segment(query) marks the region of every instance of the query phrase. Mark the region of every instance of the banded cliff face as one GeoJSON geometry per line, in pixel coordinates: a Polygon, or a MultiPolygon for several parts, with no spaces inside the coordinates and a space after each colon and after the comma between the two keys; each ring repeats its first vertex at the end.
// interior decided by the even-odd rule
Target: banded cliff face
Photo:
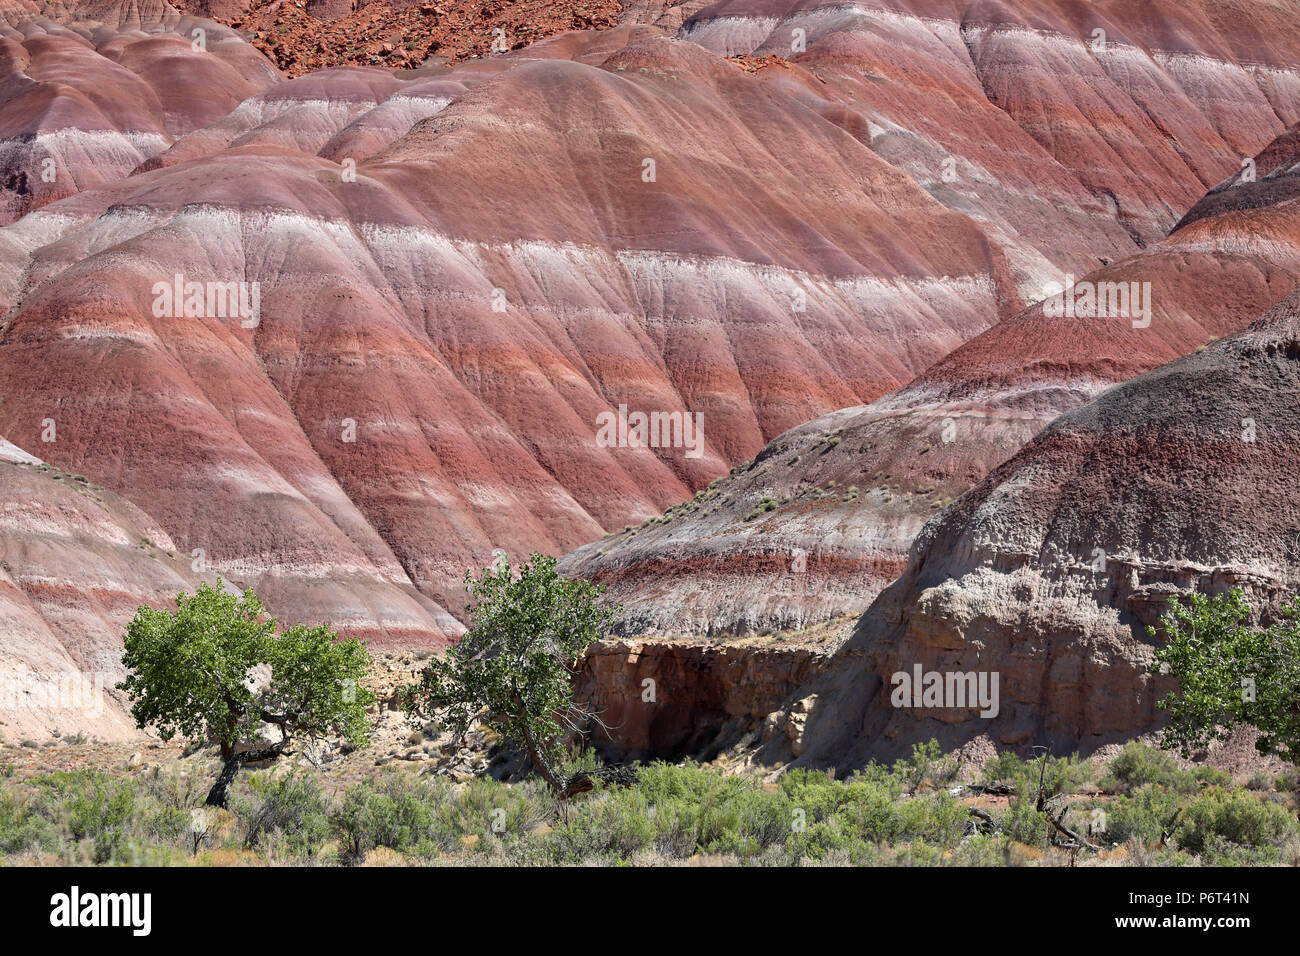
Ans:
{"type": "Polygon", "coordinates": [[[754,460],[658,518],[579,549],[563,561],[564,571],[607,585],[610,600],[623,605],[617,627],[622,635],[715,635],[804,628],[848,613],[860,613],[906,566],[909,547],[925,522],[1004,461],[1058,415],[1076,408],[1110,387],[1241,329],[1300,285],[1300,214],[1291,199],[1300,181],[1298,141],[1293,130],[1260,153],[1255,181],[1231,180],[1204,197],[1173,234],[1134,256],[1089,274],[1064,294],[1036,304],[968,341],[901,389],[866,406],[841,410],[791,430],[770,442],[754,460]],[[1112,315],[1110,298],[1121,289],[1129,296],[1128,308],[1112,315]],[[1102,306],[1087,309],[1088,296],[1101,294],[1102,306]]]}
{"type": "Polygon", "coordinates": [[[186,554],[202,548],[211,567],[256,590],[284,620],[322,621],[386,644],[438,643],[458,634],[464,569],[489,563],[493,551],[562,553],[614,526],[663,510],[794,424],[890,390],[1018,304],[1001,254],[970,219],[948,209],[850,135],[701,48],[627,27],[621,33],[552,40],[558,59],[533,56],[433,78],[348,69],[280,84],[178,143],[132,176],[52,203],[8,228],[0,286],[13,307],[0,330],[0,423],[16,441],[33,444],[48,417],[58,424],[45,456],[145,504],[186,554]],[[623,407],[634,413],[700,416],[696,447],[624,447],[600,440],[600,423],[623,407]],[[216,315],[207,297],[243,296],[216,315]]]}
{"type": "Polygon", "coordinates": [[[900,750],[932,735],[951,748],[981,737],[1000,745],[1043,744],[1057,752],[1086,751],[1151,730],[1160,722],[1155,702],[1170,687],[1149,670],[1155,646],[1145,632],[1172,600],[1193,590],[1218,592],[1240,584],[1265,616],[1300,589],[1300,513],[1287,505],[1300,490],[1300,304],[1300,293],[1285,300],[1245,331],[1109,390],[1094,401],[1063,416],[923,529],[904,573],[868,608],[822,682],[799,693],[815,696],[802,737],[802,759],[844,766],[900,750]],[[891,703],[893,673],[922,671],[997,673],[1000,699],[995,717],[981,720],[970,708],[898,708],[891,703]]]}
{"type": "MultiPolygon", "coordinates": [[[[970,213],[1006,249],[1027,302],[1063,270],[1079,275],[1092,271],[1099,256],[1111,261],[1164,236],[1191,205],[1300,117],[1299,26],[1290,3],[1157,0],[1100,3],[1047,0],[1001,3],[966,0],[725,0],[697,12],[682,26],[681,35],[721,54],[784,58],[823,82],[798,94],[956,209],[970,213]]],[[[786,70],[766,69],[766,82],[786,88],[794,85],[786,70]]]]}
{"type": "Polygon", "coordinates": [[[42,738],[52,733],[92,733],[104,739],[128,738],[136,733],[112,689],[125,674],[121,666],[121,633],[139,605],[167,606],[183,590],[192,591],[202,578],[193,572],[190,559],[177,558],[175,544],[152,518],[119,496],[78,476],[61,472],[0,438],[0,739],[42,738]]]}

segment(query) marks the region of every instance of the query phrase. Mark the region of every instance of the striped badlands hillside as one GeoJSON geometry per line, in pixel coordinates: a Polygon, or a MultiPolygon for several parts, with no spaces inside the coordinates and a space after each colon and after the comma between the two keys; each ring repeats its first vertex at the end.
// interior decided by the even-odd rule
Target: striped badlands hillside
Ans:
{"type": "MultiPolygon", "coordinates": [[[[722,0],[689,18],[679,34],[721,54],[783,57],[819,77],[820,85],[793,93],[862,140],[954,208],[972,214],[1007,251],[1029,301],[1062,270],[1083,275],[1099,263],[1079,261],[1081,251],[1110,260],[1164,236],[1192,204],[1300,118],[1300,25],[1291,0],[1126,0],[1099,3],[1071,0],[722,0]],[[1099,207],[1109,219],[1105,244],[1094,235],[1099,207]]],[[[773,86],[791,88],[785,70],[762,72],[773,86]]]]}
{"type": "Polygon", "coordinates": [[[257,590],[282,617],[325,621],[385,643],[435,643],[457,634],[465,567],[490,561],[493,550],[564,552],[627,522],[658,512],[797,423],[887,392],[1019,304],[1002,255],[971,219],[949,210],[851,136],[700,47],[634,28],[553,42],[556,56],[397,79],[381,71],[348,68],[277,84],[119,182],[90,188],[31,213],[1,233],[0,292],[11,305],[0,334],[0,426],[18,444],[38,445],[46,418],[57,421],[57,442],[40,446],[48,461],[88,475],[146,507],[184,552],[203,548],[214,568],[257,590]],[[619,409],[698,415],[704,424],[699,448],[608,447],[598,440],[598,421],[619,409]],[[156,297],[179,277],[206,290],[237,281],[257,316],[187,316],[156,297]],[[302,108],[284,107],[295,89],[302,108]]]}
{"type": "Polygon", "coordinates": [[[89,187],[125,178],[141,163],[168,148],[179,137],[221,119],[246,99],[281,78],[268,61],[225,27],[188,17],[178,20],[174,30],[152,33],[111,31],[87,23],[67,26],[43,19],[0,28],[0,222],[8,225],[30,210],[89,187]],[[198,27],[206,28],[207,51],[196,51],[187,33],[198,27]]]}
{"type": "Polygon", "coordinates": [[[1050,421],[1118,383],[1240,329],[1300,285],[1300,207],[1290,201],[1300,190],[1300,143],[1293,130],[1268,147],[1257,159],[1255,181],[1228,180],[1194,207],[1176,232],[1141,253],[1084,277],[1079,290],[1122,283],[1150,306],[1149,325],[1132,302],[1129,317],[1051,317],[1040,303],[978,335],[901,389],[867,406],[841,410],[796,428],[769,443],[753,462],[663,516],[582,548],[563,561],[566,572],[597,580],[623,608],[617,630],[628,635],[706,635],[803,628],[864,609],[904,568],[911,544],[925,522],[1015,452],[1050,421]]]}
{"type": "Polygon", "coordinates": [[[110,739],[131,736],[135,729],[117,702],[112,686],[123,677],[120,644],[123,628],[140,604],[166,605],[182,590],[193,590],[200,579],[188,558],[181,559],[166,532],[137,507],[80,476],[64,473],[0,438],[0,738],[16,740],[56,733],[90,733],[110,739]]]}
{"type": "Polygon", "coordinates": [[[1246,331],[1111,389],[1092,402],[1060,418],[923,530],[905,572],[866,612],[822,680],[797,692],[808,712],[799,743],[803,761],[846,767],[907,750],[912,741],[936,737],[945,747],[1046,745],[1057,753],[1086,752],[1153,730],[1163,718],[1154,706],[1170,685],[1150,671],[1155,642],[1144,632],[1179,594],[1244,587],[1257,613],[1272,615],[1300,589],[1300,511],[1288,505],[1300,496],[1300,305],[1299,292],[1280,303],[1246,331]],[[1000,702],[996,716],[979,720],[970,709],[891,707],[891,675],[919,667],[925,672],[997,672],[1000,702]]]}
{"type": "MultiPolygon", "coordinates": [[[[262,594],[281,618],[323,621],[387,644],[439,644],[461,631],[464,569],[489,562],[494,550],[565,552],[683,501],[793,427],[894,391],[986,329],[1017,314],[1057,277],[1121,267],[1294,121],[1297,24],[1275,3],[946,3],[695,7],[629,3],[616,29],[561,34],[501,55],[394,70],[368,51],[355,62],[288,80],[249,42],[269,39],[191,18],[160,2],[9,3],[0,5],[15,101],[4,136],[19,143],[3,172],[16,222],[0,230],[0,432],[55,465],[88,476],[148,511],[184,554],[202,549],[212,567],[262,594]],[[625,406],[629,413],[700,417],[699,445],[649,448],[604,440],[599,423],[625,406]],[[160,300],[178,281],[200,290],[198,306],[160,300]],[[45,158],[65,169],[50,192],[38,185],[45,158]],[[246,314],[215,307],[229,290],[246,314]],[[1250,25],[1232,35],[1229,13],[1250,25]]],[[[1241,281],[1234,310],[1137,351],[1159,361],[1233,327],[1234,317],[1281,294],[1286,265],[1241,281]]],[[[194,11],[233,20],[253,9],[233,1],[194,11]]],[[[322,20],[346,17],[341,5],[312,4],[322,20]]]]}

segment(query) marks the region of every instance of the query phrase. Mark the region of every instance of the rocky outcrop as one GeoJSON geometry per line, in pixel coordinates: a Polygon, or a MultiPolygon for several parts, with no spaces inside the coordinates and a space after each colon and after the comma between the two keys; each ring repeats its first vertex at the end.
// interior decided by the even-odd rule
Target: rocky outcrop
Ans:
{"type": "MultiPolygon", "coordinates": [[[[592,647],[583,660],[575,682],[575,698],[599,717],[590,728],[592,743],[612,759],[673,759],[688,755],[710,759],[726,747],[748,745],[759,738],[764,722],[797,688],[819,676],[827,658],[817,649],[687,644],[683,643],[606,641],[592,647]]],[[[773,721],[769,729],[801,740],[805,708],[797,707],[792,714],[773,721]]]]}
{"type": "Polygon", "coordinates": [[[1114,388],[1058,420],[923,529],[903,575],[877,598],[827,672],[826,679],[798,692],[819,694],[802,739],[802,760],[845,766],[898,751],[933,736],[950,749],[983,736],[1000,746],[1045,745],[1057,752],[1087,751],[1149,731],[1160,723],[1155,703],[1170,685],[1150,671],[1155,644],[1146,634],[1170,601],[1195,589],[1215,593],[1240,584],[1265,619],[1300,588],[1300,513],[1287,505],[1300,491],[1300,298],[1299,293],[1281,303],[1244,332],[1114,388]],[[969,706],[896,707],[894,673],[997,674],[1000,699],[987,720],[969,706]]]}
{"type": "Polygon", "coordinates": [[[178,8],[237,27],[288,75],[298,77],[327,67],[367,65],[396,69],[416,68],[430,58],[443,62],[471,60],[521,48],[566,31],[610,28],[620,21],[619,0],[405,0],[309,0],[304,4],[287,4],[274,0],[176,0],[178,8]]]}

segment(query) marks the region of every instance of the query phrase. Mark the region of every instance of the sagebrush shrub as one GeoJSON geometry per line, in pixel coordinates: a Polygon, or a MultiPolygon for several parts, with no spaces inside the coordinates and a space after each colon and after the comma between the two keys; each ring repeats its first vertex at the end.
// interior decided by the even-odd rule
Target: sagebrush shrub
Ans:
{"type": "Polygon", "coordinates": [[[238,812],[245,822],[245,845],[252,850],[271,844],[281,844],[293,855],[305,858],[313,858],[330,833],[327,803],[316,778],[308,775],[291,774],[272,778],[259,774],[250,781],[251,800],[239,802],[238,812]]]}
{"type": "Polygon", "coordinates": [[[1260,799],[1245,791],[1228,791],[1216,786],[1190,801],[1185,808],[1174,835],[1181,848],[1196,854],[1203,853],[1216,837],[1229,843],[1252,847],[1276,846],[1296,831],[1296,822],[1282,806],[1260,799]]]}

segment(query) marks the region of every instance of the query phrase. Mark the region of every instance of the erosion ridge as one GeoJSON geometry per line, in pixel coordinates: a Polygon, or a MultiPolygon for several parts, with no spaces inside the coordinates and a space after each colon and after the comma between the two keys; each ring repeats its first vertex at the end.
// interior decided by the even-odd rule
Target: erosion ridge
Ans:
{"type": "Polygon", "coordinates": [[[624,606],[616,625],[620,635],[714,636],[807,627],[847,613],[860,613],[905,567],[909,547],[923,524],[1011,455],[1052,420],[1115,385],[1244,327],[1300,284],[1300,214],[1289,200],[1300,178],[1294,129],[1266,148],[1257,161],[1261,179],[1253,183],[1231,182],[1209,193],[1174,233],[1137,254],[1082,277],[1078,287],[1104,288],[1106,283],[1149,284],[1150,316],[1075,317],[1046,315],[1039,302],[963,344],[901,389],[863,407],[839,410],[781,434],[750,462],[656,519],[593,543],[564,558],[563,569],[608,586],[610,600],[624,606]]]}
{"type": "Polygon", "coordinates": [[[405,77],[351,66],[278,83],[143,163],[131,177],[91,187],[32,212],[5,231],[0,291],[12,306],[0,332],[0,428],[30,447],[53,414],[58,436],[44,455],[144,504],[185,552],[203,549],[212,567],[261,594],[279,616],[326,623],[388,645],[442,643],[460,633],[464,568],[489,562],[494,551],[563,553],[611,528],[658,512],[800,421],[889,391],[1020,303],[1000,252],[968,217],[948,209],[850,135],[700,47],[633,26],[548,40],[547,50],[456,73],[405,77]],[[597,423],[621,408],[699,417],[705,423],[696,449],[601,443],[597,423]],[[181,316],[154,292],[181,277],[206,289],[235,281],[259,315],[181,316]]]}

